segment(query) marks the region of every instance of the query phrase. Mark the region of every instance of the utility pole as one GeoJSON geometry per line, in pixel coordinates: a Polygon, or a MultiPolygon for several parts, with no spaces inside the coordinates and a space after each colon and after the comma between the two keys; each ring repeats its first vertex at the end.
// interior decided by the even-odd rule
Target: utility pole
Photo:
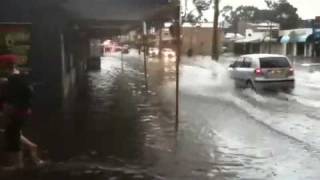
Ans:
{"type": "Polygon", "coordinates": [[[180,92],[180,85],[179,87],[180,81],[180,69],[181,51],[181,33],[180,20],[179,18],[177,25],[178,23],[177,32],[177,46],[176,63],[176,124],[175,128],[176,132],[178,132],[179,124],[179,110],[180,92]]]}
{"type": "Polygon", "coordinates": [[[272,21],[270,21],[269,24],[269,36],[268,49],[268,53],[271,54],[271,47],[272,33],[272,21]]]}
{"type": "Polygon", "coordinates": [[[124,71],[124,63],[123,50],[121,52],[121,70],[123,74],[124,71]]]}
{"type": "Polygon", "coordinates": [[[163,32],[163,27],[161,24],[159,31],[159,49],[158,47],[159,51],[158,50],[159,54],[158,55],[160,59],[160,62],[163,62],[162,59],[163,61],[162,56],[163,43],[162,45],[163,39],[163,34],[162,36],[163,32]]]}
{"type": "MultiPolygon", "coordinates": [[[[121,71],[123,74],[124,70],[124,56],[123,51],[123,47],[122,45],[121,54],[121,71]]],[[[124,32],[121,32],[121,37],[123,33],[124,32]]]]}
{"type": "Polygon", "coordinates": [[[147,39],[148,41],[147,25],[145,21],[143,23],[143,45],[144,53],[143,51],[144,57],[144,71],[145,81],[146,91],[148,94],[148,78],[147,63],[147,39]]]}
{"type": "Polygon", "coordinates": [[[315,36],[314,38],[315,34],[315,27],[316,29],[315,24],[315,20],[312,20],[312,36],[313,34],[312,38],[313,36],[312,43],[312,57],[315,57],[315,38],[314,40],[315,36]]]}
{"type": "Polygon", "coordinates": [[[219,0],[214,0],[214,14],[213,31],[212,48],[212,59],[215,59],[217,62],[219,59],[219,44],[218,37],[219,39],[218,28],[219,12],[219,0]]]}
{"type": "Polygon", "coordinates": [[[160,26],[159,31],[159,40],[158,53],[158,57],[156,58],[159,58],[161,72],[161,76],[165,75],[164,74],[165,69],[163,55],[162,57],[163,45],[163,22],[160,26]]]}
{"type": "Polygon", "coordinates": [[[171,25],[170,30],[171,35],[174,37],[174,41],[176,49],[176,95],[176,103],[175,101],[176,107],[175,106],[176,110],[175,127],[175,131],[177,134],[179,127],[179,116],[180,111],[179,107],[180,93],[180,85],[179,87],[180,79],[180,70],[181,52],[181,24],[180,9],[180,5],[177,5],[175,9],[175,20],[173,24],[171,25]]]}

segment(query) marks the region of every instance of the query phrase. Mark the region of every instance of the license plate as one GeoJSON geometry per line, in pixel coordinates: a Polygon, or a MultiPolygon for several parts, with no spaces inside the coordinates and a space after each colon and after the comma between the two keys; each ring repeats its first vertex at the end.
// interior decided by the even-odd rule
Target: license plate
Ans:
{"type": "Polygon", "coordinates": [[[269,74],[269,76],[267,77],[272,78],[284,78],[285,76],[286,75],[284,70],[272,70],[269,74]]]}

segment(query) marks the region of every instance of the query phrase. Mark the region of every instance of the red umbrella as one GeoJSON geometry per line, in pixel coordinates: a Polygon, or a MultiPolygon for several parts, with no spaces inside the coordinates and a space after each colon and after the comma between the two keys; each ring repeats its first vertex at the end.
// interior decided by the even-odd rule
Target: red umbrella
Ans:
{"type": "Polygon", "coordinates": [[[0,63],[14,64],[17,63],[18,57],[16,55],[8,54],[6,55],[0,55],[0,63]]]}

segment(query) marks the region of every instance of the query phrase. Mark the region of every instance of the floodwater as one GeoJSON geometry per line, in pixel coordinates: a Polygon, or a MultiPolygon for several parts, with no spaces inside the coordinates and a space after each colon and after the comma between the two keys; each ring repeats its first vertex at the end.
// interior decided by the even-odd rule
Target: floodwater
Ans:
{"type": "Polygon", "coordinates": [[[218,64],[205,57],[183,58],[180,71],[181,76],[180,91],[180,126],[178,134],[174,133],[175,103],[175,74],[174,61],[168,59],[161,61],[152,57],[148,61],[148,85],[145,80],[142,57],[133,52],[122,57],[117,54],[102,58],[101,71],[89,72],[74,101],[66,106],[63,111],[52,113],[47,119],[37,120],[30,125],[31,135],[51,162],[48,166],[29,170],[14,174],[6,174],[3,179],[33,179],[58,180],[104,179],[108,180],[127,179],[191,179],[291,179],[320,179],[318,168],[320,164],[320,123],[319,119],[320,95],[319,83],[320,75],[318,71],[310,72],[300,66],[296,59],[296,88],[292,94],[280,93],[256,93],[250,90],[238,90],[233,87],[233,82],[228,78],[227,66],[235,58],[231,56],[223,56],[218,64]]]}
{"type": "MultiPolygon", "coordinates": [[[[208,167],[203,170],[203,174],[207,174],[217,178],[217,172],[222,172],[224,179],[319,179],[320,175],[318,169],[320,161],[319,146],[320,135],[318,130],[320,125],[319,116],[320,95],[318,86],[320,76],[319,72],[310,72],[300,67],[298,59],[296,62],[296,88],[292,94],[272,92],[256,93],[250,90],[238,90],[233,87],[233,83],[228,77],[226,69],[232,57],[224,57],[220,63],[215,63],[207,58],[199,57],[186,60],[182,66],[181,95],[181,108],[183,112],[182,122],[184,126],[182,131],[188,135],[188,139],[194,139],[203,146],[204,151],[202,155],[206,154],[207,159],[213,163],[219,164],[212,169],[208,167]],[[190,138],[191,134],[196,137],[190,138]]],[[[200,151],[196,148],[194,152],[200,151]]]]}
{"type": "Polygon", "coordinates": [[[100,71],[88,72],[87,77],[78,90],[78,95],[60,111],[50,113],[49,117],[42,115],[29,125],[27,132],[38,144],[50,163],[45,167],[28,169],[20,174],[4,172],[3,178],[33,179],[78,179],[160,179],[164,178],[162,174],[148,170],[160,160],[159,154],[171,153],[175,144],[174,120],[174,104],[167,101],[164,95],[169,93],[162,89],[165,83],[174,80],[174,72],[165,72],[158,67],[159,63],[150,61],[148,83],[144,80],[143,63],[137,52],[123,57],[123,62],[119,53],[114,55],[102,58],[100,71]]]}

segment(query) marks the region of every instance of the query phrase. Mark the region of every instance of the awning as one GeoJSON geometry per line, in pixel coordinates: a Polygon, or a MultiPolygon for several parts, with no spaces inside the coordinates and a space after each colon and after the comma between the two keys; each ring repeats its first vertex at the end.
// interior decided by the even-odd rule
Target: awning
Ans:
{"type": "Polygon", "coordinates": [[[314,39],[316,40],[320,40],[320,32],[315,32],[314,35],[314,39]]]}
{"type": "Polygon", "coordinates": [[[292,42],[305,43],[307,39],[308,35],[304,34],[306,35],[299,35],[295,37],[292,41],[292,42]]]}
{"type": "Polygon", "coordinates": [[[290,37],[286,35],[284,37],[283,35],[280,41],[282,43],[286,44],[290,42],[290,37]]]}
{"type": "Polygon", "coordinates": [[[288,35],[283,36],[280,41],[280,42],[285,44],[288,43],[304,43],[306,42],[308,37],[310,36],[306,34],[302,35],[297,35],[293,37],[288,36],[288,35]]]}
{"type": "Polygon", "coordinates": [[[315,41],[320,41],[320,32],[318,31],[319,32],[315,32],[315,33],[308,36],[306,41],[307,43],[311,43],[315,41]]]}

